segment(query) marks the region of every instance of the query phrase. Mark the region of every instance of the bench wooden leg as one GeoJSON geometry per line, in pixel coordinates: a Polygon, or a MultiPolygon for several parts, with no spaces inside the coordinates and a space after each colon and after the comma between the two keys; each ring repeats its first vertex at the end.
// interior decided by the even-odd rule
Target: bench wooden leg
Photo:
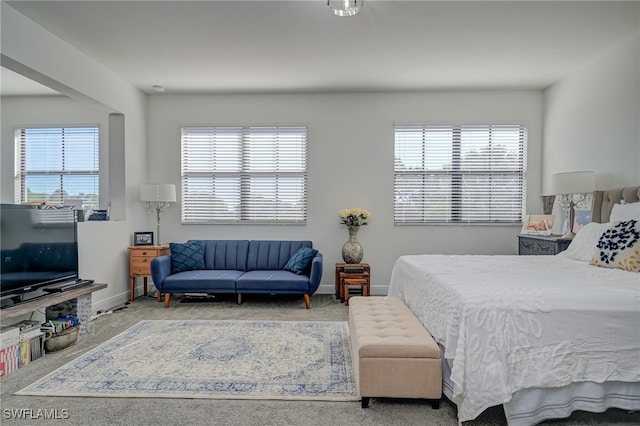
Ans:
{"type": "Polygon", "coordinates": [[[370,400],[370,397],[362,397],[361,400],[362,408],[368,408],[370,400]]]}
{"type": "Polygon", "coordinates": [[[168,308],[169,307],[170,299],[171,294],[170,293],[166,293],[165,296],[164,304],[164,308],[168,308]]]}
{"type": "Polygon", "coordinates": [[[310,299],[310,295],[308,294],[304,294],[304,299],[306,307],[306,309],[310,309],[311,308],[310,299]]]}
{"type": "Polygon", "coordinates": [[[237,304],[240,305],[242,304],[242,297],[240,293],[238,293],[237,296],[237,304]]]}

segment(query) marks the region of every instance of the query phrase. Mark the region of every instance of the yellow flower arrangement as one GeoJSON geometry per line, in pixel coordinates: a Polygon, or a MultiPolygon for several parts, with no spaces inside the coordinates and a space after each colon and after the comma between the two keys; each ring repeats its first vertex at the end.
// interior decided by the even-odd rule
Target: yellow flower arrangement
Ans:
{"type": "Polygon", "coordinates": [[[372,214],[367,210],[359,208],[351,208],[349,209],[343,209],[338,212],[341,219],[341,223],[350,226],[360,226],[367,225],[367,221],[372,214]]]}

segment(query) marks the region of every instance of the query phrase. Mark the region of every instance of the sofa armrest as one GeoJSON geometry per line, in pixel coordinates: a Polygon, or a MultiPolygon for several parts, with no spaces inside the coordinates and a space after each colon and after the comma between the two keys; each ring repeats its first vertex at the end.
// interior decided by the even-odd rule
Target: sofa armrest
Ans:
{"type": "Polygon", "coordinates": [[[312,261],[310,275],[310,294],[314,294],[319,287],[321,281],[323,270],[323,258],[322,253],[318,252],[312,261]]]}
{"type": "Polygon", "coordinates": [[[154,285],[159,292],[163,294],[163,285],[164,281],[171,273],[171,255],[162,255],[152,259],[150,265],[151,273],[154,285]]]}

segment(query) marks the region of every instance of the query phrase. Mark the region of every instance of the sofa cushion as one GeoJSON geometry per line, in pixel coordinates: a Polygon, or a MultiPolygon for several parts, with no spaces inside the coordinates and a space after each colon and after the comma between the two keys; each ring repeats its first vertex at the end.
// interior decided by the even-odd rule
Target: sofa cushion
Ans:
{"type": "Polygon", "coordinates": [[[302,247],[307,247],[312,248],[312,241],[277,241],[262,240],[258,241],[250,241],[247,262],[247,271],[260,270],[282,270],[292,256],[302,247]]]}
{"type": "Polygon", "coordinates": [[[202,244],[198,241],[190,241],[186,243],[170,243],[171,258],[172,266],[172,273],[203,269],[205,268],[204,261],[202,244]]]}
{"type": "Polygon", "coordinates": [[[311,262],[318,252],[317,250],[311,248],[305,247],[301,247],[288,261],[283,268],[284,270],[292,272],[299,275],[302,274],[311,263],[311,262]]]}
{"type": "Polygon", "coordinates": [[[307,276],[301,275],[297,275],[291,272],[282,270],[258,271],[248,271],[241,275],[236,282],[236,291],[239,293],[248,293],[277,294],[281,293],[294,294],[305,294],[309,292],[309,280],[307,276]]]}
{"type": "Polygon", "coordinates": [[[234,293],[236,288],[236,279],[242,275],[243,271],[223,270],[209,270],[203,269],[201,270],[194,270],[182,272],[170,275],[164,280],[162,290],[168,292],[199,293],[234,293]]]}
{"type": "Polygon", "coordinates": [[[246,271],[246,267],[249,242],[248,240],[201,240],[204,251],[204,257],[205,269],[226,270],[233,270],[246,271]]]}

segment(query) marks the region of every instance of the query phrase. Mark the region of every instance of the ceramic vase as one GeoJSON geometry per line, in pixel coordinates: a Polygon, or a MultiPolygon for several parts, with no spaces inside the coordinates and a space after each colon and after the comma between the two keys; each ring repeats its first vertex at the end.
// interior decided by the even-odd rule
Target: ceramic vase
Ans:
{"type": "Polygon", "coordinates": [[[347,226],[348,231],[349,235],[347,242],[343,245],[342,252],[342,258],[346,264],[359,264],[363,257],[363,249],[357,238],[357,234],[360,228],[359,226],[347,226]]]}

